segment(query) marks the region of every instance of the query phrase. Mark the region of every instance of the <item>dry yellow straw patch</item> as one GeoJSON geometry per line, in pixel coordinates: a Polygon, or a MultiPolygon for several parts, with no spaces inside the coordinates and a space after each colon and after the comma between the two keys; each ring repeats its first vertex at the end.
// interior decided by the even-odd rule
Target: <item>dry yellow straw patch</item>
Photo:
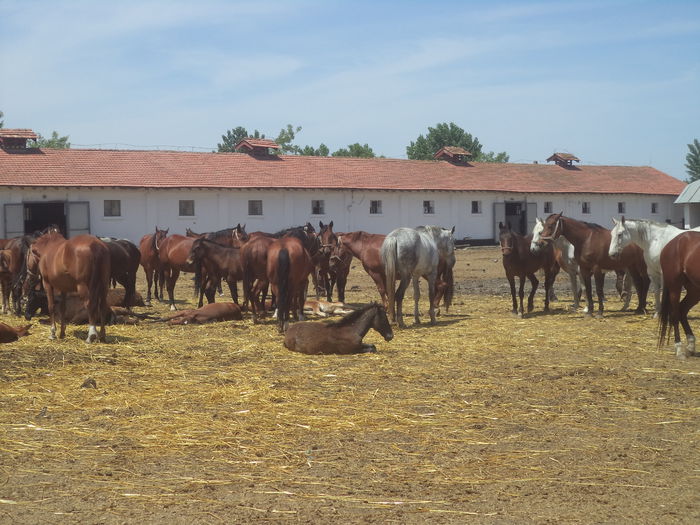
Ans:
{"type": "MultiPolygon", "coordinates": [[[[399,331],[389,344],[373,331],[365,339],[378,346],[378,354],[351,356],[304,356],[285,350],[272,320],[256,326],[249,320],[201,326],[170,327],[160,324],[108,327],[108,344],[85,345],[86,327],[69,327],[66,341],[49,342],[47,326],[35,326],[31,336],[0,348],[0,522],[53,522],[68,515],[71,522],[238,522],[291,520],[316,523],[361,521],[434,522],[697,522],[700,518],[695,494],[700,472],[698,411],[700,358],[678,362],[670,349],[656,350],[656,321],[618,311],[620,302],[609,291],[605,320],[587,320],[556,302],[554,315],[541,315],[542,295],[538,293],[534,315],[521,320],[511,317],[509,294],[496,248],[466,249],[458,252],[456,303],[435,327],[423,324],[399,331]]],[[[376,290],[357,263],[349,279],[348,302],[358,304],[377,299],[376,290]]],[[[176,296],[191,301],[190,281],[182,278],[176,296]]],[[[563,299],[568,286],[561,275],[556,288],[563,299]]],[[[410,291],[403,310],[412,313],[410,291]]],[[[8,315],[2,321],[21,324],[8,315]]]]}

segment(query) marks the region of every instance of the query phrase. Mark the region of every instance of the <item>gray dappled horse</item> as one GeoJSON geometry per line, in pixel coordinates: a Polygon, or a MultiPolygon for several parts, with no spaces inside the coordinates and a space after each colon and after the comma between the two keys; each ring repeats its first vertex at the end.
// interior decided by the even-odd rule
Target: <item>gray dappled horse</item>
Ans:
{"type": "Polygon", "coordinates": [[[420,296],[419,280],[422,275],[428,282],[429,300],[429,313],[432,325],[436,323],[434,304],[435,284],[440,258],[447,259],[454,256],[454,247],[453,230],[445,229],[438,226],[420,226],[416,229],[408,228],[398,228],[389,233],[382,244],[380,252],[386,275],[386,286],[389,311],[392,321],[396,321],[400,327],[404,327],[402,308],[403,297],[411,279],[413,279],[414,295],[414,316],[416,324],[420,323],[418,303],[420,296]],[[400,280],[399,287],[395,288],[396,279],[400,280]]]}

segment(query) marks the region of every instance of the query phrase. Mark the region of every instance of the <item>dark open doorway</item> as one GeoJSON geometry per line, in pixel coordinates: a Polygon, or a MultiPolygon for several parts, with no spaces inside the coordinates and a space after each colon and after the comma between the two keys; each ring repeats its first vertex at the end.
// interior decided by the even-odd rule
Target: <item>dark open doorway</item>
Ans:
{"type": "Polygon", "coordinates": [[[25,203],[24,208],[24,229],[25,233],[31,233],[35,231],[43,229],[51,225],[57,225],[63,235],[66,235],[66,223],[65,202],[41,202],[39,203],[25,203]]]}
{"type": "Polygon", "coordinates": [[[524,202],[505,202],[505,216],[506,220],[510,225],[512,230],[522,235],[527,235],[527,221],[524,202]]]}

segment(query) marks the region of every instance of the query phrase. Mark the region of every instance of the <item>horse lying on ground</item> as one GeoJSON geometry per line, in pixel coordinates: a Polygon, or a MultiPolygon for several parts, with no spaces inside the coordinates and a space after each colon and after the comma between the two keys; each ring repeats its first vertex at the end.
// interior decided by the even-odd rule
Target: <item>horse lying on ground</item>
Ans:
{"type": "Polygon", "coordinates": [[[20,337],[30,335],[28,331],[32,325],[30,324],[22,327],[14,328],[4,323],[0,322],[0,343],[7,343],[15,341],[20,337]]]}
{"type": "Polygon", "coordinates": [[[349,314],[336,322],[301,322],[290,325],[285,335],[284,346],[290,350],[306,354],[347,354],[376,352],[376,346],[362,343],[362,339],[372,327],[383,336],[386,341],[390,341],[393,337],[393,332],[383,306],[374,302],[349,314]]]}
{"type": "Polygon", "coordinates": [[[356,309],[348,307],[348,306],[341,302],[333,302],[320,299],[318,300],[306,300],[304,304],[304,314],[313,314],[320,317],[326,317],[330,315],[337,314],[345,315],[354,311],[356,309]]]}
{"type": "Polygon", "coordinates": [[[170,325],[205,324],[205,323],[226,321],[233,320],[242,320],[242,315],[240,307],[236,303],[228,302],[226,303],[211,303],[203,306],[197,309],[190,309],[179,312],[169,317],[160,319],[159,322],[166,322],[170,325]]]}

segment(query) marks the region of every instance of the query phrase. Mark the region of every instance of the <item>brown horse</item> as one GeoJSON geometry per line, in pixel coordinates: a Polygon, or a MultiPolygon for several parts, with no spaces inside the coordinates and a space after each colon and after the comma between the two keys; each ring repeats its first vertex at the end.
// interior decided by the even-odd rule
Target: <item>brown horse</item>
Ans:
{"type": "Polygon", "coordinates": [[[268,281],[276,298],[277,304],[277,312],[278,328],[281,334],[286,331],[289,323],[290,311],[299,320],[303,320],[303,306],[305,301],[308,284],[308,278],[314,268],[312,258],[318,252],[319,240],[309,228],[307,223],[305,227],[286,230],[282,237],[275,240],[269,247],[268,251],[266,272],[268,281]]]}
{"type": "MultiPolygon", "coordinates": [[[[31,279],[40,275],[46,293],[51,321],[50,339],[56,338],[55,306],[55,292],[59,291],[64,295],[75,290],[86,304],[89,320],[89,327],[86,342],[92,342],[98,339],[96,325],[99,319],[100,328],[99,341],[105,341],[106,299],[109,286],[111,267],[109,250],[104,242],[91,235],[79,235],[67,241],[60,233],[51,232],[40,237],[32,244],[26,263],[28,277],[24,290],[28,294],[35,290],[31,279]]],[[[63,299],[60,310],[61,323],[60,338],[65,338],[65,303],[63,299]]]]}
{"type": "Polygon", "coordinates": [[[22,337],[30,335],[28,330],[32,326],[31,324],[24,326],[15,328],[8,325],[4,323],[0,322],[0,343],[6,343],[13,342],[19,339],[19,337],[22,337]]]}
{"type": "Polygon", "coordinates": [[[112,285],[116,282],[122,285],[125,291],[124,302],[123,306],[129,308],[135,305],[137,272],[140,264],[141,256],[140,252],[134,243],[126,239],[119,239],[108,237],[99,238],[106,244],[110,252],[111,268],[111,275],[112,285]]]}
{"type": "MultiPolygon", "coordinates": [[[[329,260],[329,269],[330,293],[332,297],[333,287],[337,287],[338,300],[343,303],[345,302],[345,290],[348,276],[350,271],[353,258],[353,254],[344,246],[336,245],[329,260]]],[[[337,233],[338,237],[345,234],[337,233]]]]}
{"type": "Polygon", "coordinates": [[[337,237],[333,230],[333,221],[327,224],[319,220],[319,231],[318,236],[320,240],[320,247],[314,259],[315,269],[314,268],[313,278],[316,297],[319,298],[321,289],[324,292],[327,300],[332,302],[332,289],[329,265],[330,259],[334,249],[337,245],[337,237]]]}
{"type": "Polygon", "coordinates": [[[512,313],[522,318],[524,314],[523,306],[525,279],[529,279],[531,283],[531,289],[528,299],[528,306],[527,311],[531,312],[534,308],[534,296],[540,281],[534,276],[536,271],[543,269],[545,276],[545,288],[544,311],[549,313],[549,303],[550,291],[560,267],[556,261],[556,256],[552,245],[545,246],[535,254],[531,252],[530,247],[532,235],[525,237],[511,230],[510,224],[499,223],[499,240],[502,253],[502,261],[510,287],[512,299],[512,313]],[[516,297],[515,282],[516,275],[519,279],[519,305],[516,297]]]}
{"type": "Polygon", "coordinates": [[[393,332],[383,306],[374,302],[347,315],[338,321],[334,322],[303,322],[292,325],[286,332],[284,346],[290,350],[306,354],[350,354],[376,352],[376,346],[361,343],[363,338],[372,327],[383,336],[386,341],[390,341],[393,337],[393,332]]]}
{"type": "Polygon", "coordinates": [[[696,340],[688,320],[688,314],[691,308],[700,301],[700,232],[688,231],[677,236],[667,243],[660,253],[660,263],[663,280],[663,291],[659,317],[660,324],[659,347],[667,342],[670,335],[669,326],[673,327],[676,356],[680,359],[684,359],[689,355],[695,355],[696,340]],[[679,330],[679,321],[683,328],[687,342],[687,350],[682,343],[679,330]],[[686,289],[686,296],[681,300],[682,288],[686,289]]]}
{"type": "Polygon", "coordinates": [[[365,270],[375,283],[385,307],[388,305],[387,293],[385,284],[386,278],[384,268],[380,254],[380,250],[383,242],[386,236],[379,234],[372,234],[362,231],[357,231],[346,233],[338,237],[338,244],[348,250],[352,255],[360,260],[365,270]]]}
{"type": "Polygon", "coordinates": [[[439,316],[440,301],[444,299],[445,312],[448,312],[453,300],[454,292],[454,278],[453,269],[456,263],[456,258],[453,252],[451,257],[441,258],[438,263],[438,268],[435,287],[434,308],[439,316]]]}
{"type": "Polygon", "coordinates": [[[250,239],[242,247],[240,252],[243,269],[243,277],[244,305],[250,302],[250,307],[252,314],[254,323],[258,323],[258,316],[265,314],[265,300],[269,284],[267,276],[267,262],[268,250],[271,244],[275,241],[274,237],[255,232],[250,235],[250,239]]]}
{"type": "Polygon", "coordinates": [[[12,270],[13,266],[13,254],[12,250],[6,249],[0,249],[0,292],[2,295],[2,314],[8,314],[10,296],[13,276],[12,270]]]}
{"type": "Polygon", "coordinates": [[[145,302],[146,306],[151,306],[151,289],[153,284],[155,284],[154,294],[155,298],[162,301],[163,297],[161,287],[159,290],[160,263],[158,252],[158,247],[167,236],[169,229],[160,230],[156,225],[155,233],[144,235],[140,241],[139,245],[140,257],[140,263],[143,268],[146,275],[147,285],[147,294],[145,302]]]}
{"type": "MultiPolygon", "coordinates": [[[[161,275],[163,280],[160,286],[165,280],[165,286],[167,291],[171,310],[176,310],[174,295],[174,289],[179,276],[181,272],[187,272],[199,275],[195,266],[190,260],[190,251],[196,239],[177,234],[173,234],[165,238],[158,247],[158,252],[161,269],[161,275]]],[[[214,302],[214,293],[212,287],[206,287],[205,294],[209,303],[214,302]]],[[[207,283],[207,276],[205,275],[201,276],[202,283],[207,283]]],[[[195,288],[198,289],[200,282],[195,282],[195,288]]]]}
{"type": "MultiPolygon", "coordinates": [[[[238,304],[237,280],[243,280],[243,267],[239,248],[226,247],[204,237],[195,239],[190,252],[188,263],[203,270],[205,275],[208,275],[211,283],[213,277],[217,280],[225,280],[229,287],[234,303],[238,304]]],[[[198,306],[202,307],[205,286],[201,286],[198,306]]]]}
{"type": "Polygon", "coordinates": [[[554,241],[560,236],[564,236],[574,247],[574,257],[578,262],[581,275],[585,285],[588,309],[585,315],[591,316],[593,308],[591,277],[595,277],[596,289],[599,306],[597,317],[602,317],[604,296],[603,287],[606,270],[626,270],[630,273],[637,292],[639,303],[635,313],[646,313],[646,299],[650,281],[647,272],[642,250],[635,244],[627,245],[616,258],[611,258],[608,253],[611,240],[611,231],[599,225],[576,220],[565,216],[561,213],[549,215],[545,221],[538,239],[534,239],[535,251],[543,248],[554,241]]]}
{"type": "Polygon", "coordinates": [[[212,303],[203,306],[197,309],[190,309],[184,310],[166,318],[159,320],[172,325],[201,324],[231,320],[242,320],[242,315],[240,307],[234,303],[212,303]]]}

